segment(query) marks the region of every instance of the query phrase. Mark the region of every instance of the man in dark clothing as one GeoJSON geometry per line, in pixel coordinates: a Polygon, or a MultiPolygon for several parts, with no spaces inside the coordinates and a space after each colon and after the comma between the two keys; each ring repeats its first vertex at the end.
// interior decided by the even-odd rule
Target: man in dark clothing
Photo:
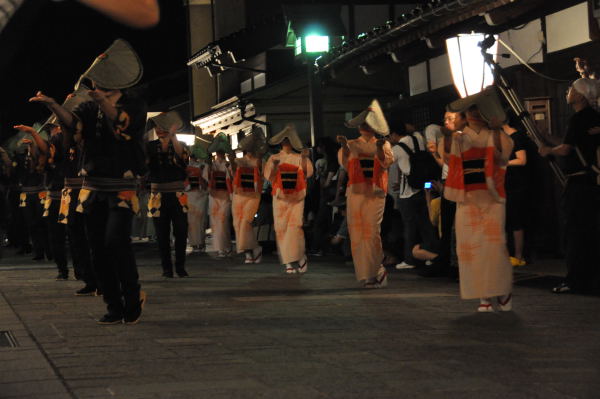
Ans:
{"type": "Polygon", "coordinates": [[[179,277],[188,277],[185,267],[185,262],[188,230],[187,209],[187,195],[184,191],[184,181],[186,177],[186,163],[184,159],[184,149],[182,145],[177,139],[175,131],[181,128],[183,124],[176,112],[173,111],[161,114],[149,119],[159,139],[147,142],[147,150],[150,173],[151,191],[148,208],[150,217],[152,217],[157,235],[163,273],[162,277],[173,278],[173,265],[171,255],[171,223],[173,227],[173,232],[175,239],[175,271],[179,277]]]}
{"type": "Polygon", "coordinates": [[[563,199],[563,205],[566,217],[566,251],[567,275],[564,282],[552,289],[553,293],[578,292],[588,292],[596,288],[600,258],[598,251],[599,236],[598,213],[600,206],[600,120],[600,114],[592,108],[590,104],[596,104],[598,96],[596,81],[583,78],[574,82],[567,94],[567,103],[573,107],[575,114],[571,116],[563,144],[553,147],[540,147],[541,156],[566,156],[566,168],[565,173],[568,177],[563,199]]]}
{"type": "MultiPolygon", "coordinates": [[[[30,134],[45,161],[45,165],[40,165],[46,172],[46,187],[45,196],[43,202],[43,211],[42,216],[45,223],[45,230],[48,235],[47,241],[52,251],[53,258],[58,270],[57,281],[62,280],[68,280],[68,262],[66,252],[66,231],[64,225],[58,223],[58,214],[64,180],[62,168],[62,147],[63,136],[60,126],[50,123],[46,123],[40,130],[48,135],[48,141],[44,140],[34,128],[22,125],[14,126],[21,131],[30,134]]],[[[75,278],[81,277],[77,271],[75,271],[75,278]]]]}
{"type": "Polygon", "coordinates": [[[136,263],[130,240],[133,214],[140,210],[136,192],[136,177],[144,174],[145,164],[141,142],[143,135],[146,117],[146,108],[142,101],[121,90],[136,84],[141,78],[142,68],[137,55],[125,41],[117,40],[106,52],[100,55],[81,78],[90,80],[92,89],[88,93],[93,101],[81,103],[72,113],[40,92],[29,101],[44,103],[83,145],[80,174],[84,179],[78,200],[77,211],[84,213],[92,252],[93,265],[98,277],[108,313],[98,320],[98,324],[138,323],[146,297],[140,288],[136,263]]]}
{"type": "MultiPolygon", "coordinates": [[[[49,208],[49,217],[60,225],[66,227],[66,234],[69,239],[72,260],[76,278],[84,281],[84,287],[76,291],[75,296],[87,296],[99,294],[97,278],[92,268],[89,243],[82,213],[76,213],[77,199],[83,183],[83,177],[78,176],[80,166],[81,150],[81,143],[76,143],[72,134],[63,134],[61,126],[61,132],[51,136],[50,141],[49,175],[50,181],[50,190],[61,188],[59,202],[53,200],[49,208]]],[[[72,110],[78,105],[84,102],[91,101],[90,97],[81,89],[69,95],[62,105],[66,110],[72,110]]],[[[56,123],[57,119],[53,116],[49,122],[56,123]]],[[[52,198],[52,190],[49,194],[52,198]]],[[[63,243],[59,248],[63,248],[63,243]]]]}
{"type": "MultiPolygon", "coordinates": [[[[21,191],[19,208],[20,206],[31,238],[34,254],[33,260],[43,260],[45,255],[50,259],[51,255],[49,246],[46,226],[42,218],[46,192],[44,185],[44,175],[43,170],[46,158],[45,154],[47,145],[45,141],[41,138],[36,130],[27,126],[19,125],[14,127],[31,134],[31,138],[23,137],[20,141],[14,158],[16,178],[21,191]]],[[[60,270],[56,280],[66,280],[66,276],[60,270]]]]}

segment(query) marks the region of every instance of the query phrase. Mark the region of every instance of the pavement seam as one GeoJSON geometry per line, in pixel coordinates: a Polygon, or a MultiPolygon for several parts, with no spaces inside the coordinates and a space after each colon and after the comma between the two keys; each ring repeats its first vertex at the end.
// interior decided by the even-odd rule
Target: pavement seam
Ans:
{"type": "Polygon", "coordinates": [[[28,335],[34,343],[45,359],[54,373],[66,390],[70,397],[74,399],[78,399],[78,398],[68,385],[64,377],[56,365],[52,361],[44,349],[20,315],[16,311],[4,293],[0,291],[0,295],[1,295],[5,302],[25,329],[28,335]]]}

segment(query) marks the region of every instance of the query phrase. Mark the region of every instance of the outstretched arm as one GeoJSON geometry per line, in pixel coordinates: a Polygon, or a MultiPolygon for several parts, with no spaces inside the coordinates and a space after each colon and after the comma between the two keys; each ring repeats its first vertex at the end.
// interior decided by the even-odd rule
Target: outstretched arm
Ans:
{"type": "Polygon", "coordinates": [[[94,9],[123,24],[136,28],[150,28],[158,24],[160,17],[160,10],[157,0],[129,0],[125,1],[121,0],[78,0],[82,3],[94,9]]]}
{"type": "Polygon", "coordinates": [[[69,111],[59,104],[52,98],[45,95],[40,91],[38,91],[35,96],[29,99],[29,102],[35,102],[43,104],[52,112],[55,114],[62,124],[70,128],[73,126],[75,119],[74,115],[69,111]]]}
{"type": "Polygon", "coordinates": [[[18,130],[22,131],[31,135],[33,140],[35,144],[39,149],[41,153],[48,155],[48,147],[47,143],[39,134],[35,129],[29,126],[21,125],[17,125],[13,127],[18,130]]]}

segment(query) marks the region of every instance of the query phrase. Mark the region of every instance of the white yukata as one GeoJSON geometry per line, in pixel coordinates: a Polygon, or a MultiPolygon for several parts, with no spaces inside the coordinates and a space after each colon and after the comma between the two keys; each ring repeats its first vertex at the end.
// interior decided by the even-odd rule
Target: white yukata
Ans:
{"type": "Polygon", "coordinates": [[[204,177],[209,183],[209,208],[210,224],[212,232],[213,248],[217,251],[219,255],[226,255],[230,254],[232,250],[231,233],[231,173],[227,161],[223,160],[215,159],[209,167],[204,169],[204,177]]]}
{"type": "Polygon", "coordinates": [[[189,184],[188,199],[188,241],[189,245],[203,249],[205,248],[206,223],[208,199],[208,191],[199,184],[199,179],[203,172],[208,167],[202,162],[190,162],[187,171],[189,184]]]}

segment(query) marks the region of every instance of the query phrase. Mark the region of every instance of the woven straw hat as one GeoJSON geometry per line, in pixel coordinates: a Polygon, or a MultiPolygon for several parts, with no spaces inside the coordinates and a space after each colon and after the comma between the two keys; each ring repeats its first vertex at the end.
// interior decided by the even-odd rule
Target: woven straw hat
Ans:
{"type": "Polygon", "coordinates": [[[346,126],[350,128],[359,128],[364,122],[379,135],[386,136],[389,134],[389,127],[381,107],[378,101],[374,98],[368,108],[363,111],[351,120],[346,122],[346,126]]]}
{"type": "Polygon", "coordinates": [[[256,125],[254,125],[250,134],[246,136],[239,142],[238,149],[239,150],[253,153],[259,156],[267,152],[266,138],[264,134],[263,129],[256,125]]]}
{"type": "Polygon", "coordinates": [[[291,124],[287,124],[284,129],[279,132],[274,136],[269,139],[268,143],[271,145],[275,145],[280,144],[283,140],[287,138],[294,149],[300,152],[304,147],[300,139],[296,130],[295,125],[291,124]]]}
{"type": "Polygon", "coordinates": [[[123,89],[131,87],[138,83],[141,79],[143,72],[143,68],[139,57],[127,41],[118,38],[105,52],[99,55],[88,69],[81,77],[79,83],[84,79],[89,79],[95,82],[98,87],[109,89],[123,89]]]}
{"type": "Polygon", "coordinates": [[[506,121],[507,117],[498,95],[496,88],[493,86],[489,86],[479,93],[454,101],[447,106],[447,110],[451,112],[463,112],[469,109],[471,106],[476,105],[482,118],[489,123],[492,119],[496,119],[502,122],[506,121]]]}
{"type": "Polygon", "coordinates": [[[155,127],[163,131],[169,131],[173,126],[177,131],[183,127],[183,121],[177,111],[170,111],[168,112],[164,112],[149,119],[147,126],[147,131],[155,127]]]}

